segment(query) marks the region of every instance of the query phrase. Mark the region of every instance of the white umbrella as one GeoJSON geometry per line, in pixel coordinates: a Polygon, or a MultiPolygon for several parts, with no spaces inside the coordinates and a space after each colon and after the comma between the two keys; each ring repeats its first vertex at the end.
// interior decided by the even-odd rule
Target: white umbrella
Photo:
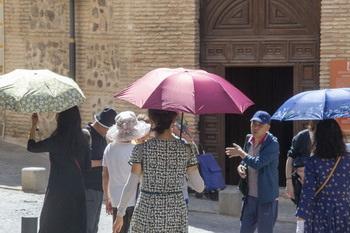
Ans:
{"type": "Polygon", "coordinates": [[[75,81],[68,77],[60,75],[46,69],[40,70],[35,70],[17,69],[9,73],[0,76],[0,107],[17,112],[28,113],[39,112],[60,112],[70,108],[86,100],[85,96],[75,81]]]}

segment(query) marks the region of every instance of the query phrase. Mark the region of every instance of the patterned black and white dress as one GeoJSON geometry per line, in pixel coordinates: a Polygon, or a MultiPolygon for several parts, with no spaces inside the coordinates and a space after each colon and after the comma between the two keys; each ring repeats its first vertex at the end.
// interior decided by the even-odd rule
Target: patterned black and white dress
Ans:
{"type": "Polygon", "coordinates": [[[163,139],[153,138],[144,143],[142,150],[142,160],[139,156],[138,147],[135,146],[129,161],[131,163],[142,163],[142,179],[141,192],[136,205],[131,222],[129,232],[135,233],[154,232],[188,232],[188,221],[186,204],[182,192],[183,185],[187,167],[193,166],[198,163],[195,154],[192,153],[190,159],[185,145],[181,140],[173,139],[163,139]]]}

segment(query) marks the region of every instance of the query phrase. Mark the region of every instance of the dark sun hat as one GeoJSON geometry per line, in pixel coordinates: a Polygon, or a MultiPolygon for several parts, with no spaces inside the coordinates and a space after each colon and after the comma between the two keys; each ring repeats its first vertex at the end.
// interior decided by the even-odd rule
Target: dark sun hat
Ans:
{"type": "Polygon", "coordinates": [[[106,128],[108,128],[115,124],[115,118],[117,114],[115,110],[110,108],[104,108],[100,113],[95,115],[94,117],[97,122],[101,125],[106,128]]]}

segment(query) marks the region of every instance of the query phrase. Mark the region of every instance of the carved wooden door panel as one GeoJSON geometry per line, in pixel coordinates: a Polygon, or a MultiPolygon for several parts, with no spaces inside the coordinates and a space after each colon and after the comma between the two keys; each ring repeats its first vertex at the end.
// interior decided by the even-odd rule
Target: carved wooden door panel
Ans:
{"type": "MultiPolygon", "coordinates": [[[[319,58],[320,8],[321,0],[200,0],[200,31],[201,35],[200,50],[200,60],[201,68],[225,77],[225,67],[242,66],[293,67],[293,93],[311,89],[317,89],[319,84],[319,58]]],[[[225,160],[224,156],[225,138],[225,120],[219,113],[219,116],[206,115],[200,116],[200,134],[201,142],[214,154],[225,174],[225,160]]],[[[303,128],[302,123],[294,123],[294,134],[303,128]]]]}
{"type": "Polygon", "coordinates": [[[200,22],[201,28],[201,64],[216,63],[222,64],[229,63],[247,63],[258,62],[271,63],[313,61],[318,61],[319,51],[319,32],[320,0],[300,0],[298,1],[292,0],[201,0],[201,18],[200,22]]]}

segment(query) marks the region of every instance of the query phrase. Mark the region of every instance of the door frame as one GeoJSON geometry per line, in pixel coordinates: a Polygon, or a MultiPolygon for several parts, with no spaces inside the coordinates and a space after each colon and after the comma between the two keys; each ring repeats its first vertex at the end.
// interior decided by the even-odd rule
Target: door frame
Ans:
{"type": "MultiPolygon", "coordinates": [[[[226,64],[214,63],[210,63],[202,64],[202,69],[216,74],[224,78],[225,78],[225,69],[229,67],[284,67],[288,66],[293,67],[293,94],[295,94],[308,90],[318,89],[319,86],[318,79],[312,78],[309,71],[310,67],[314,69],[314,73],[319,73],[319,67],[316,62],[312,63],[311,62],[303,63],[297,62],[293,63],[289,62],[287,63],[242,63],[238,64],[230,63],[226,64]]],[[[226,177],[225,139],[226,134],[225,119],[225,114],[209,114],[207,115],[200,115],[199,127],[200,135],[200,141],[204,146],[207,153],[213,154],[222,170],[223,177],[226,177]]],[[[305,122],[295,121],[293,124],[293,135],[295,135],[306,127],[305,122]]]]}
{"type": "MultiPolygon", "coordinates": [[[[265,66],[293,66],[293,93],[296,94],[300,92],[319,88],[319,68],[321,0],[310,1],[306,0],[241,0],[237,1],[227,0],[200,0],[200,68],[225,78],[225,68],[236,66],[250,66],[254,67],[265,66]]],[[[217,160],[225,178],[225,114],[212,114],[210,115],[200,115],[199,127],[200,140],[208,153],[212,153],[217,160]]],[[[294,121],[293,130],[294,135],[304,127],[303,123],[294,121]]]]}

